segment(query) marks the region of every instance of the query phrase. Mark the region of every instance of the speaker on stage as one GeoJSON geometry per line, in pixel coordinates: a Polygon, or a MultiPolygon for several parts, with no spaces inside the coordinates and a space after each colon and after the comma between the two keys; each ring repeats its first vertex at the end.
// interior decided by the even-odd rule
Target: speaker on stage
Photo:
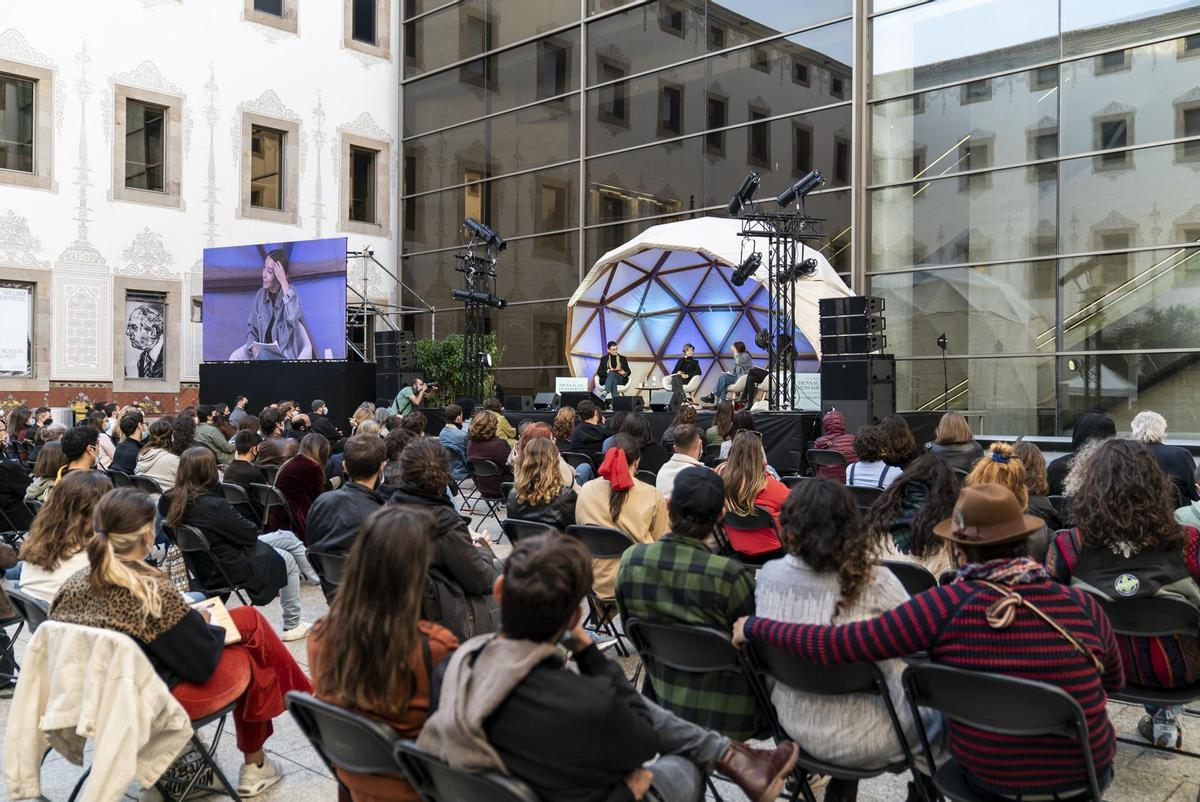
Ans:
{"type": "Polygon", "coordinates": [[[537,393],[533,401],[533,409],[543,411],[547,411],[558,407],[558,402],[556,394],[551,392],[537,393]]]}
{"type": "Polygon", "coordinates": [[[577,408],[580,402],[587,400],[591,401],[603,410],[605,406],[603,399],[593,393],[584,391],[574,391],[561,393],[560,403],[560,407],[569,407],[577,408]]]}
{"type": "Polygon", "coordinates": [[[630,396],[616,395],[612,400],[612,411],[637,412],[643,411],[644,406],[644,400],[640,394],[635,396],[630,396]]]}
{"type": "Polygon", "coordinates": [[[523,395],[506,395],[503,404],[504,411],[521,412],[527,412],[532,410],[533,406],[531,396],[523,395]]]}
{"type": "Polygon", "coordinates": [[[671,400],[673,395],[672,391],[666,390],[655,390],[651,392],[650,407],[652,411],[659,412],[669,411],[671,400]]]}
{"type": "Polygon", "coordinates": [[[821,395],[823,411],[838,409],[845,415],[846,431],[853,431],[862,426],[878,424],[883,418],[895,413],[896,401],[895,368],[891,355],[876,355],[868,357],[823,357],[821,364],[821,395]]]}

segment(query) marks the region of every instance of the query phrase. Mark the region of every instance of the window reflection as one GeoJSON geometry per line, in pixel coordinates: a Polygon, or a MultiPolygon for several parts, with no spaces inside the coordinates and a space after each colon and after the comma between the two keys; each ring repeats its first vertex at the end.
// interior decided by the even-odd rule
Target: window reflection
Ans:
{"type": "Polygon", "coordinates": [[[1154,35],[1159,36],[1200,26],[1200,3],[1195,0],[1143,0],[1137,3],[1120,2],[1116,0],[1061,0],[1061,20],[1063,35],[1063,56],[1099,50],[1147,36],[1147,21],[1152,20],[1154,35]]]}
{"type": "Polygon", "coordinates": [[[1129,431],[1132,417],[1143,409],[1154,409],[1168,420],[1170,438],[1196,439],[1200,434],[1200,407],[1195,403],[1194,388],[1200,379],[1200,354],[1193,352],[1160,354],[1132,353],[1075,355],[1058,359],[1058,395],[1062,433],[1068,433],[1070,424],[1086,410],[1100,410],[1112,416],[1118,431],[1129,431]]]}
{"type": "Polygon", "coordinates": [[[969,359],[949,359],[946,363],[948,381],[944,378],[942,361],[937,359],[912,360],[898,359],[896,363],[897,409],[904,410],[941,411],[944,398],[949,409],[964,412],[974,432],[981,434],[1004,435],[1028,434],[1057,435],[1056,423],[1054,359],[1050,357],[1040,358],[977,357],[969,359]],[[944,382],[950,386],[948,396],[944,391],[944,382]]]}

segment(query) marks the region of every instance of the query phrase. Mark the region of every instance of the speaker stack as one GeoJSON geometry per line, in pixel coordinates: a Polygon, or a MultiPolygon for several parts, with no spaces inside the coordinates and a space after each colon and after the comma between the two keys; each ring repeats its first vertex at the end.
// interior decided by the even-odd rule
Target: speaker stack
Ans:
{"type": "Polygon", "coordinates": [[[885,417],[895,413],[896,397],[894,358],[881,352],[886,348],[884,305],[883,298],[865,296],[820,299],[819,307],[822,355],[821,364],[821,395],[823,412],[836,409],[844,413],[847,431],[853,431],[864,425],[877,424],[885,417]]]}
{"type": "Polygon", "coordinates": [[[412,332],[384,330],[374,332],[374,348],[376,367],[376,376],[377,398],[394,398],[401,388],[410,383],[417,375],[417,366],[412,332]]]}

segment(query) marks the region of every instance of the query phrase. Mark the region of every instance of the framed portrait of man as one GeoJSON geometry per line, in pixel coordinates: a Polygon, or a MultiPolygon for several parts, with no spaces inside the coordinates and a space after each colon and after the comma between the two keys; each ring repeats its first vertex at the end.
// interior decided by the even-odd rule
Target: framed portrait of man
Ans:
{"type": "Polygon", "coordinates": [[[125,377],[129,379],[145,379],[158,380],[165,379],[166,304],[164,296],[140,293],[136,294],[130,293],[126,296],[125,359],[125,377]]]}

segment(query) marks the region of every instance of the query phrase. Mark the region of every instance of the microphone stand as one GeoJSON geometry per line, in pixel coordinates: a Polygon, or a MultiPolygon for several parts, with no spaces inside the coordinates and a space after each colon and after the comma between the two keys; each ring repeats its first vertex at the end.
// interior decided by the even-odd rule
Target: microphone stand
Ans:
{"type": "Polygon", "coordinates": [[[942,352],[942,357],[944,384],[943,403],[943,411],[948,410],[948,396],[949,390],[947,353],[948,341],[944,331],[938,338],[936,343],[942,352]]]}

